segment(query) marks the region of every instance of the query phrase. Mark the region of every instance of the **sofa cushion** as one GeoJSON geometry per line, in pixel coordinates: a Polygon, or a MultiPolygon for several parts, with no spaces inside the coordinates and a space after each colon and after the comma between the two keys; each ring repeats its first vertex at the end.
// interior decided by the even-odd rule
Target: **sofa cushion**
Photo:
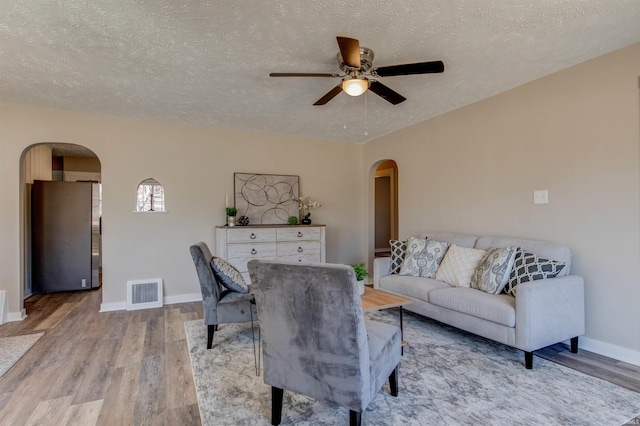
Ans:
{"type": "Polygon", "coordinates": [[[439,288],[450,288],[449,284],[439,281],[433,279],[409,276],[395,275],[388,275],[379,279],[379,286],[381,290],[386,290],[426,302],[428,302],[428,294],[431,290],[439,288]]]}
{"type": "Polygon", "coordinates": [[[508,282],[515,257],[516,247],[510,246],[502,248],[496,248],[488,250],[485,256],[478,265],[471,279],[470,287],[484,291],[493,294],[497,294],[501,292],[508,282]]]}
{"type": "Polygon", "coordinates": [[[471,278],[477,266],[487,251],[459,246],[455,244],[451,244],[445,255],[443,260],[436,274],[436,279],[450,284],[457,287],[470,287],[471,278]]]}
{"type": "Polygon", "coordinates": [[[511,272],[509,281],[503,292],[516,297],[517,286],[522,283],[537,280],[549,278],[555,278],[564,267],[565,263],[542,258],[532,253],[526,252],[522,248],[518,248],[516,252],[513,268],[511,272]]]}
{"type": "Polygon", "coordinates": [[[437,270],[449,246],[448,243],[431,240],[426,240],[421,238],[411,237],[407,241],[407,251],[400,270],[400,275],[407,275],[431,278],[435,278],[437,270]]]}
{"type": "Polygon", "coordinates": [[[390,240],[391,255],[390,266],[389,274],[398,274],[400,271],[402,263],[404,259],[407,247],[406,241],[390,240]]]}
{"type": "Polygon", "coordinates": [[[505,294],[490,294],[476,289],[451,287],[447,288],[434,289],[429,292],[429,302],[434,305],[466,314],[509,327],[515,327],[515,320],[516,316],[515,307],[515,298],[505,294]]]}

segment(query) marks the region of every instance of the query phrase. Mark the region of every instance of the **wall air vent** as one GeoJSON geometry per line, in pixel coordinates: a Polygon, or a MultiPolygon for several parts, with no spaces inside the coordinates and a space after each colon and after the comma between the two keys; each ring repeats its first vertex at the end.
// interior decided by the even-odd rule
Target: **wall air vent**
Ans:
{"type": "Polygon", "coordinates": [[[163,307],[162,279],[149,279],[145,280],[127,281],[127,303],[126,307],[127,311],[134,310],[163,307]]]}

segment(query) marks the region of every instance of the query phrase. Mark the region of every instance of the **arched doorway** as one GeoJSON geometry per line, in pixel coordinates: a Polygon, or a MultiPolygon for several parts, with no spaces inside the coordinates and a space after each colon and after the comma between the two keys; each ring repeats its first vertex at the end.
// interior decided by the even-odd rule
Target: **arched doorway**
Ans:
{"type": "MultiPolygon", "coordinates": [[[[34,282],[38,292],[48,292],[99,288],[101,281],[101,175],[101,164],[96,154],[89,149],[80,145],[65,143],[41,143],[30,146],[23,151],[20,164],[22,199],[22,218],[21,222],[23,283],[22,288],[23,300],[35,293],[34,282]],[[47,286],[41,277],[73,276],[78,273],[77,279],[69,278],[64,280],[77,282],[77,288],[68,284],[47,286]],[[65,249],[47,248],[46,245],[55,245],[60,239],[51,237],[53,232],[64,236],[65,249]],[[56,264],[47,259],[46,253],[56,253],[57,265],[54,272],[47,270],[48,264],[56,264]],[[73,197],[80,202],[82,208],[74,207],[73,197]],[[64,262],[60,261],[63,255],[67,257],[64,262]],[[63,187],[64,195],[58,193],[63,187]]],[[[46,278],[52,283],[56,279],[46,278]]]]}

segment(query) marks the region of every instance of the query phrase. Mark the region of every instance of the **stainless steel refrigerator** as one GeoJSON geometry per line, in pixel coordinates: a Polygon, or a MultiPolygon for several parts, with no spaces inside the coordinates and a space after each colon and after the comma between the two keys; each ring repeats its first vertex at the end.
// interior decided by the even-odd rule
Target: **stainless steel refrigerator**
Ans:
{"type": "Polygon", "coordinates": [[[35,180],[32,189],[31,209],[32,239],[32,293],[43,293],[88,289],[100,287],[99,273],[101,244],[100,237],[100,184],[91,182],[39,181],[35,180]]]}

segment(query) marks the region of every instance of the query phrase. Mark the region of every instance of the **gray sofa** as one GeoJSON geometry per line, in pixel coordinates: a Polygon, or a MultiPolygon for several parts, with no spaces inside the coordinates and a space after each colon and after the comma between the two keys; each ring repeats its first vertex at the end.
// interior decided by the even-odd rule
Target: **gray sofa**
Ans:
{"type": "Polygon", "coordinates": [[[438,232],[421,235],[427,238],[460,246],[486,250],[493,247],[517,246],[545,258],[567,263],[556,278],[538,280],[520,284],[515,297],[505,294],[490,294],[473,288],[453,287],[446,283],[428,278],[390,274],[390,258],[375,258],[373,272],[374,288],[411,298],[413,303],[405,306],[406,309],[455,327],[525,351],[525,367],[531,369],[535,350],[570,339],[572,352],[577,353],[579,336],[585,333],[584,296],[584,285],[581,276],[570,275],[571,253],[567,247],[554,243],[516,238],[494,237],[480,237],[472,235],[438,232]]]}

